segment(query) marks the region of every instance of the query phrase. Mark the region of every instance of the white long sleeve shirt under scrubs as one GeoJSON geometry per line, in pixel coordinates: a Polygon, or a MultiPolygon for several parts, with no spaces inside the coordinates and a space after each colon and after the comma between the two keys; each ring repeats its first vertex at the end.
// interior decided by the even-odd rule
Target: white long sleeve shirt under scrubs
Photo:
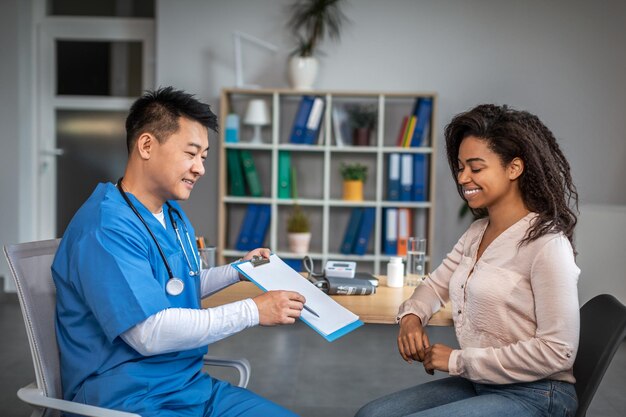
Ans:
{"type": "MultiPolygon", "coordinates": [[[[123,340],[138,352],[146,356],[196,348],[207,345],[239,332],[246,328],[255,326],[259,324],[259,313],[255,302],[251,298],[208,309],[170,308],[161,311],[149,317],[120,335],[123,340]]],[[[222,289],[239,281],[239,273],[230,265],[226,265],[203,270],[200,275],[201,283],[201,297],[204,298],[222,289]]],[[[163,212],[154,215],[165,227],[163,212]]]]}

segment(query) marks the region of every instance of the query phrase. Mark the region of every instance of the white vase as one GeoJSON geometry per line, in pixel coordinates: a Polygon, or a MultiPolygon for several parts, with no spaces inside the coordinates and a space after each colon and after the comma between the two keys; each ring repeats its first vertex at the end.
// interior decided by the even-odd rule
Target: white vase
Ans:
{"type": "Polygon", "coordinates": [[[309,248],[311,237],[311,232],[305,233],[288,233],[288,242],[289,250],[294,253],[303,255],[309,253],[309,248]]]}
{"type": "Polygon", "coordinates": [[[288,65],[290,81],[292,88],[300,90],[313,90],[313,85],[316,79],[318,71],[318,60],[314,57],[306,57],[294,56],[290,58],[288,65]]]}

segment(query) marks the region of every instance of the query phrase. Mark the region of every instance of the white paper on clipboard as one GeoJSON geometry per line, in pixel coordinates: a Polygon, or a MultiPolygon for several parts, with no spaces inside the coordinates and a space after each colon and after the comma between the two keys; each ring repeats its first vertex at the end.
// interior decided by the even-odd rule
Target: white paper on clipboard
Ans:
{"type": "Polygon", "coordinates": [[[330,342],[363,325],[358,316],[339,304],[280,259],[276,254],[272,254],[269,262],[262,265],[255,266],[249,261],[243,261],[232,265],[264,291],[281,290],[296,291],[306,298],[306,305],[318,314],[319,318],[307,311],[302,309],[301,319],[330,342]]]}

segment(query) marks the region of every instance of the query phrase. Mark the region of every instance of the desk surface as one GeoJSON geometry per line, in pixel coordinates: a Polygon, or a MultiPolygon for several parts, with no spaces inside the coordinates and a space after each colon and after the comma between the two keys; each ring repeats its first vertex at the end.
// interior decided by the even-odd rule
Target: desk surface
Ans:
{"type": "MultiPolygon", "coordinates": [[[[360,317],[365,323],[394,324],[398,308],[403,301],[409,298],[413,291],[414,287],[392,288],[386,286],[386,277],[380,276],[380,284],[375,294],[369,295],[335,295],[331,297],[340,304],[360,317]]],[[[201,305],[205,308],[213,307],[259,295],[263,292],[251,282],[239,282],[203,300],[201,305]]],[[[429,321],[429,325],[440,326],[452,326],[452,316],[450,306],[446,304],[446,307],[437,312],[429,321]]]]}

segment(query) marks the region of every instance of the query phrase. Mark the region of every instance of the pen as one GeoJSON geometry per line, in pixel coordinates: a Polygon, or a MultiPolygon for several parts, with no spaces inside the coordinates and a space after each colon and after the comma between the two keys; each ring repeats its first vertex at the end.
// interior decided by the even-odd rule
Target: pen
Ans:
{"type": "Polygon", "coordinates": [[[320,318],[320,316],[313,310],[309,307],[305,305],[303,305],[304,309],[306,310],[317,317],[320,318]]]}

